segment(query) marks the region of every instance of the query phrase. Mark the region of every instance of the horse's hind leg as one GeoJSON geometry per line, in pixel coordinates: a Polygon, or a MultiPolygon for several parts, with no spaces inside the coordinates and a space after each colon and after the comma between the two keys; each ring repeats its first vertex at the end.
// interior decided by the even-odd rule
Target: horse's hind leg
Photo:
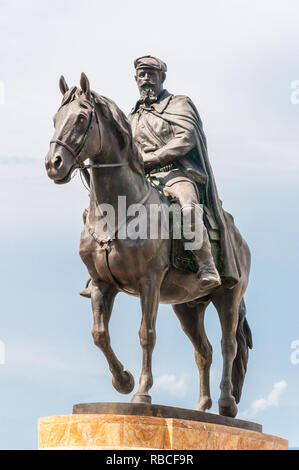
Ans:
{"type": "Polygon", "coordinates": [[[220,385],[221,393],[218,403],[219,407],[219,414],[224,416],[235,417],[238,411],[235,399],[233,395],[232,372],[233,363],[237,352],[237,346],[236,333],[239,317],[238,313],[240,301],[239,293],[235,288],[229,291],[228,290],[223,294],[213,298],[213,302],[218,312],[222,330],[222,336],[221,345],[223,360],[223,368],[222,377],[220,385]]]}
{"type": "Polygon", "coordinates": [[[103,352],[107,360],[111,372],[113,376],[112,382],[114,387],[118,392],[126,394],[130,393],[134,387],[134,379],[130,372],[124,370],[123,366],[117,358],[110,344],[110,339],[108,326],[111,315],[114,300],[117,293],[112,287],[105,284],[101,284],[100,287],[92,285],[91,292],[91,298],[94,322],[92,333],[94,342],[103,352]]]}
{"type": "Polygon", "coordinates": [[[200,379],[200,392],[197,406],[197,410],[204,411],[211,408],[212,404],[210,393],[210,368],[212,361],[212,347],[206,335],[204,324],[204,317],[205,311],[209,302],[197,304],[195,307],[190,307],[186,304],[173,305],[173,309],[180,321],[183,330],[192,342],[194,349],[195,360],[199,371],[200,379]]]}

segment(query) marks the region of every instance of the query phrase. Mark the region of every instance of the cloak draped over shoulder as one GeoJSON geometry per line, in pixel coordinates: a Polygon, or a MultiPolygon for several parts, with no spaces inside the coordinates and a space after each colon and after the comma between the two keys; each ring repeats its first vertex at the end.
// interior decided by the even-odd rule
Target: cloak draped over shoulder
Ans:
{"type": "MultiPolygon", "coordinates": [[[[205,184],[200,186],[204,188],[204,203],[213,213],[219,227],[220,237],[220,256],[218,269],[221,277],[227,279],[229,284],[233,285],[240,280],[241,270],[238,261],[238,248],[242,242],[242,238],[234,224],[233,217],[222,208],[222,204],[219,198],[213,174],[208,155],[206,137],[204,133],[201,119],[195,106],[189,97],[178,95],[172,95],[165,89],[157,101],[145,110],[150,114],[152,119],[150,123],[154,124],[154,120],[161,119],[167,122],[173,128],[178,129],[182,132],[172,132],[168,139],[164,140],[165,145],[161,144],[161,138],[157,135],[157,144],[158,150],[153,153],[165,159],[164,154],[174,155],[168,158],[168,164],[172,159],[180,169],[189,177],[193,169],[195,175],[201,175],[205,184]],[[175,146],[179,149],[187,148],[188,141],[192,151],[175,155],[175,146]]],[[[138,102],[132,110],[129,116],[132,128],[134,140],[137,126],[138,114],[142,103],[138,102]]],[[[201,179],[193,178],[199,182],[201,179]]]]}

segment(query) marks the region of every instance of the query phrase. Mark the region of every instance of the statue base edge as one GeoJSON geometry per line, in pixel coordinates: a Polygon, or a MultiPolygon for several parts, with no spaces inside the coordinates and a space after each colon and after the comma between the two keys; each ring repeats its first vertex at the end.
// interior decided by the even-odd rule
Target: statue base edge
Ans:
{"type": "Polygon", "coordinates": [[[141,416],[148,416],[164,418],[171,418],[194,421],[197,421],[205,423],[218,424],[226,426],[235,427],[255,431],[262,432],[262,425],[254,422],[236,419],[207,412],[189,409],[168,406],[156,404],[150,404],[119,402],[97,402],[95,403],[85,403],[73,405],[72,414],[105,414],[141,416]]]}
{"type": "Polygon", "coordinates": [[[203,421],[132,414],[115,414],[111,413],[105,413],[87,414],[87,413],[39,418],[39,450],[128,450],[222,450],[288,450],[288,441],[279,437],[248,429],[203,421]]]}

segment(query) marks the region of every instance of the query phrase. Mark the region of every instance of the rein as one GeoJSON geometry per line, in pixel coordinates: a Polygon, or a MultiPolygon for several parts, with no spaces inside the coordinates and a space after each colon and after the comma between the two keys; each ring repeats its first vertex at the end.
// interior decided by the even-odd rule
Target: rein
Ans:
{"type": "MultiPolygon", "coordinates": [[[[102,143],[100,127],[97,114],[93,105],[92,111],[91,111],[88,125],[80,143],[75,151],[71,146],[59,139],[54,139],[50,141],[50,144],[54,143],[63,147],[72,155],[75,161],[74,169],[80,169],[80,177],[82,172],[89,187],[90,185],[90,177],[88,169],[97,168],[110,168],[121,167],[129,165],[129,161],[114,163],[102,163],[104,164],[97,163],[87,164],[87,165],[80,161],[80,155],[85,145],[89,131],[92,129],[92,124],[93,116],[95,116],[101,142],[101,147],[97,155],[100,155],[102,148],[102,143]]],[[[118,227],[103,240],[99,239],[94,230],[93,231],[90,227],[88,231],[93,238],[105,252],[105,263],[107,268],[107,272],[112,282],[116,287],[118,289],[129,294],[132,293],[124,288],[113,274],[109,265],[108,259],[110,250],[110,245],[112,241],[116,236],[122,226],[127,223],[127,216],[125,218],[118,227]]],[[[146,179],[147,187],[147,191],[138,204],[143,204],[146,202],[150,195],[152,188],[148,181],[146,179]]]]}

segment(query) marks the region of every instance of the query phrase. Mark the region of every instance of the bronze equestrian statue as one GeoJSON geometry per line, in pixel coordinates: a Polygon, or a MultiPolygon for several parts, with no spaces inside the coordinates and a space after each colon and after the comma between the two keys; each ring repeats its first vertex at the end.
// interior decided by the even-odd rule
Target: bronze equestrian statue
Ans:
{"type": "Polygon", "coordinates": [[[108,326],[115,297],[119,291],[141,298],[142,318],[139,334],[143,355],[141,376],[138,389],[131,401],[137,403],[151,403],[149,391],[153,384],[151,364],[156,335],[155,326],[159,303],[171,304],[185,332],[194,346],[196,363],[200,374],[200,392],[197,409],[203,411],[211,408],[209,373],[212,360],[212,348],[204,330],[204,313],[211,301],[217,310],[222,330],[223,372],[220,387],[219,414],[236,417],[248,360],[248,348],[252,348],[251,332],[245,316],[246,309],[243,297],[248,283],[250,264],[250,250],[235,225],[232,216],[222,209],[208,157],[206,140],[199,115],[189,97],[173,95],[163,88],[166,72],[165,62],[150,56],[144,56],[134,62],[140,98],[131,112],[128,120],[114,102],[92,91],[86,75],[81,74],[80,89],[73,87],[69,89],[63,77],[59,80],[63,101],[54,118],[55,131],[46,160],[46,169],[49,177],[59,184],[68,183],[75,169],[81,170],[90,186],[90,206],[84,217],[85,224],[81,235],[80,255],[88,270],[92,281],[91,286],[82,294],[91,296],[94,324],[92,332],[95,343],[104,353],[113,377],[113,386],[121,393],[130,393],[134,387],[134,379],[118,360],[111,346],[108,326]],[[121,221],[118,211],[119,196],[126,197],[127,205],[138,204],[144,206],[149,228],[151,224],[151,206],[178,201],[181,207],[184,235],[194,236],[195,219],[199,219],[203,236],[201,246],[188,252],[196,269],[180,268],[173,254],[176,241],[163,237],[151,238],[149,229],[145,238],[119,237],[120,231],[130,223],[126,217],[121,221]],[[98,209],[105,204],[115,209],[117,228],[111,232],[103,231],[103,213],[98,209]],[[184,220],[191,220],[187,228],[184,220]]]}

